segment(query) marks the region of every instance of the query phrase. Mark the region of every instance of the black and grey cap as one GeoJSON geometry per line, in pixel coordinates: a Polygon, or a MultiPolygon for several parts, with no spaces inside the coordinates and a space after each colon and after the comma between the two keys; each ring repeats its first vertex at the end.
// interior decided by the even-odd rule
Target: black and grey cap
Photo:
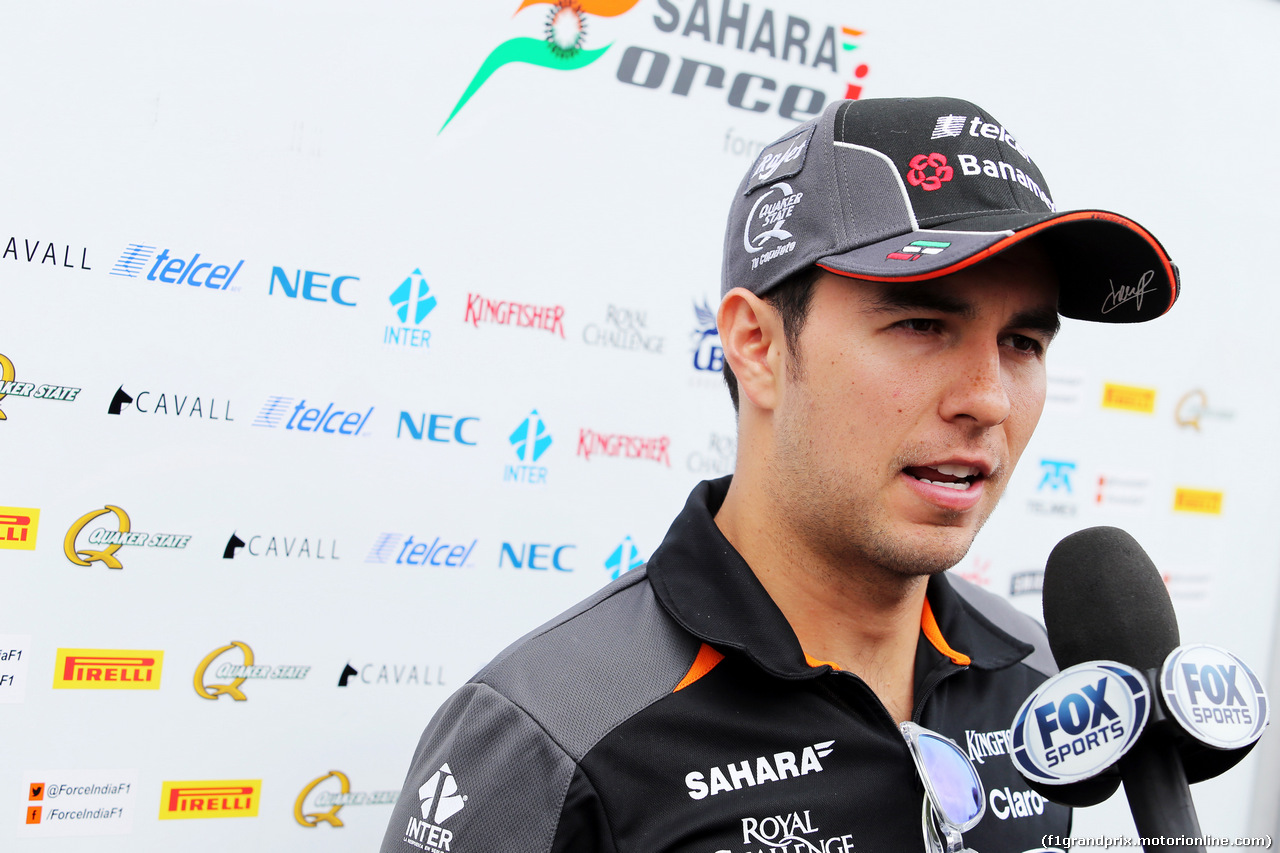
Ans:
{"type": "Polygon", "coordinates": [[[792,274],[812,264],[842,275],[877,281],[920,281],[960,271],[1033,236],[1045,248],[1060,278],[1059,312],[1066,317],[1103,322],[1144,322],[1168,312],[1179,294],[1178,271],[1159,242],[1139,224],[1121,215],[1101,210],[1058,211],[1042,174],[1023,147],[1000,122],[971,102],[948,98],[839,101],[761,151],[739,188],[729,215],[722,268],[722,296],[737,285],[761,295],[792,274]]]}

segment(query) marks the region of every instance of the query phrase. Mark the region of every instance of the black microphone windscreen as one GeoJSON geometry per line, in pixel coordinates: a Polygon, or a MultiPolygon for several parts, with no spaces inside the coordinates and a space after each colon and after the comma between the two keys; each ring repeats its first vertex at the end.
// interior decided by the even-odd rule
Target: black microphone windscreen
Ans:
{"type": "Polygon", "coordinates": [[[1112,660],[1143,670],[1160,667],[1168,654],[1180,643],[1176,616],[1163,579],[1144,549],[1125,531],[1112,527],[1093,527],[1067,536],[1053,549],[1047,561],[1043,587],[1044,620],[1052,653],[1060,669],[1093,660],[1112,660]]]}

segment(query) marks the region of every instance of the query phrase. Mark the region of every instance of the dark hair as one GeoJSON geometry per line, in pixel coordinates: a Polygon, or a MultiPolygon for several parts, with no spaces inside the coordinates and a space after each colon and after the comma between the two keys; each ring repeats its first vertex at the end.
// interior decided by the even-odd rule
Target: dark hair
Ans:
{"type": "MultiPolygon", "coordinates": [[[[789,276],[761,297],[767,303],[777,310],[781,318],[787,349],[792,358],[795,375],[799,374],[798,340],[808,317],[814,286],[824,270],[817,266],[809,266],[789,276]]],[[[723,375],[736,413],[739,407],[739,397],[737,380],[726,359],[723,365],[723,375]]]]}

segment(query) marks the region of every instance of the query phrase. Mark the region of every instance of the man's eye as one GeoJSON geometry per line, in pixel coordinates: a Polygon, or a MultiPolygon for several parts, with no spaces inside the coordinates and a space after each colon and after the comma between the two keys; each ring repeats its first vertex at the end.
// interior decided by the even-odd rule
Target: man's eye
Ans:
{"type": "Polygon", "coordinates": [[[1042,353],[1044,349],[1043,345],[1036,339],[1028,336],[1014,334],[1009,336],[1007,340],[1009,345],[1015,349],[1021,352],[1038,355],[1042,353]]]}
{"type": "Polygon", "coordinates": [[[929,332],[936,331],[939,327],[939,321],[927,318],[914,318],[900,321],[897,325],[902,328],[915,332],[929,332]]]}

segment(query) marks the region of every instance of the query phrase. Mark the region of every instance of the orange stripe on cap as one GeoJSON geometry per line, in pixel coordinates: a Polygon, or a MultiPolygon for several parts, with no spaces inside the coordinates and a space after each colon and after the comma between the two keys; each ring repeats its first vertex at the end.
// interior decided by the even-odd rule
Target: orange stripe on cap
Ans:
{"type": "Polygon", "coordinates": [[[709,673],[725,657],[722,653],[703,642],[688,672],[675,687],[672,692],[677,692],[692,684],[709,673]]]}
{"type": "Polygon", "coordinates": [[[880,276],[842,271],[825,266],[819,262],[817,266],[835,274],[858,279],[888,283],[925,281],[954,273],[978,263],[1046,229],[1065,222],[1097,220],[1108,221],[1128,228],[1150,244],[1159,258],[1167,280],[1170,284],[1170,302],[1161,314],[1171,309],[1177,296],[1176,279],[1171,262],[1156,239],[1139,224],[1122,216],[1104,211],[1082,211],[1063,215],[1018,231],[987,248],[944,268],[929,273],[911,276],[880,276]]]}
{"type": "Polygon", "coordinates": [[[924,602],[921,618],[921,628],[926,637],[937,650],[957,665],[966,666],[972,664],[969,656],[955,650],[950,646],[942,635],[933,613],[927,597],[924,602]]]}

